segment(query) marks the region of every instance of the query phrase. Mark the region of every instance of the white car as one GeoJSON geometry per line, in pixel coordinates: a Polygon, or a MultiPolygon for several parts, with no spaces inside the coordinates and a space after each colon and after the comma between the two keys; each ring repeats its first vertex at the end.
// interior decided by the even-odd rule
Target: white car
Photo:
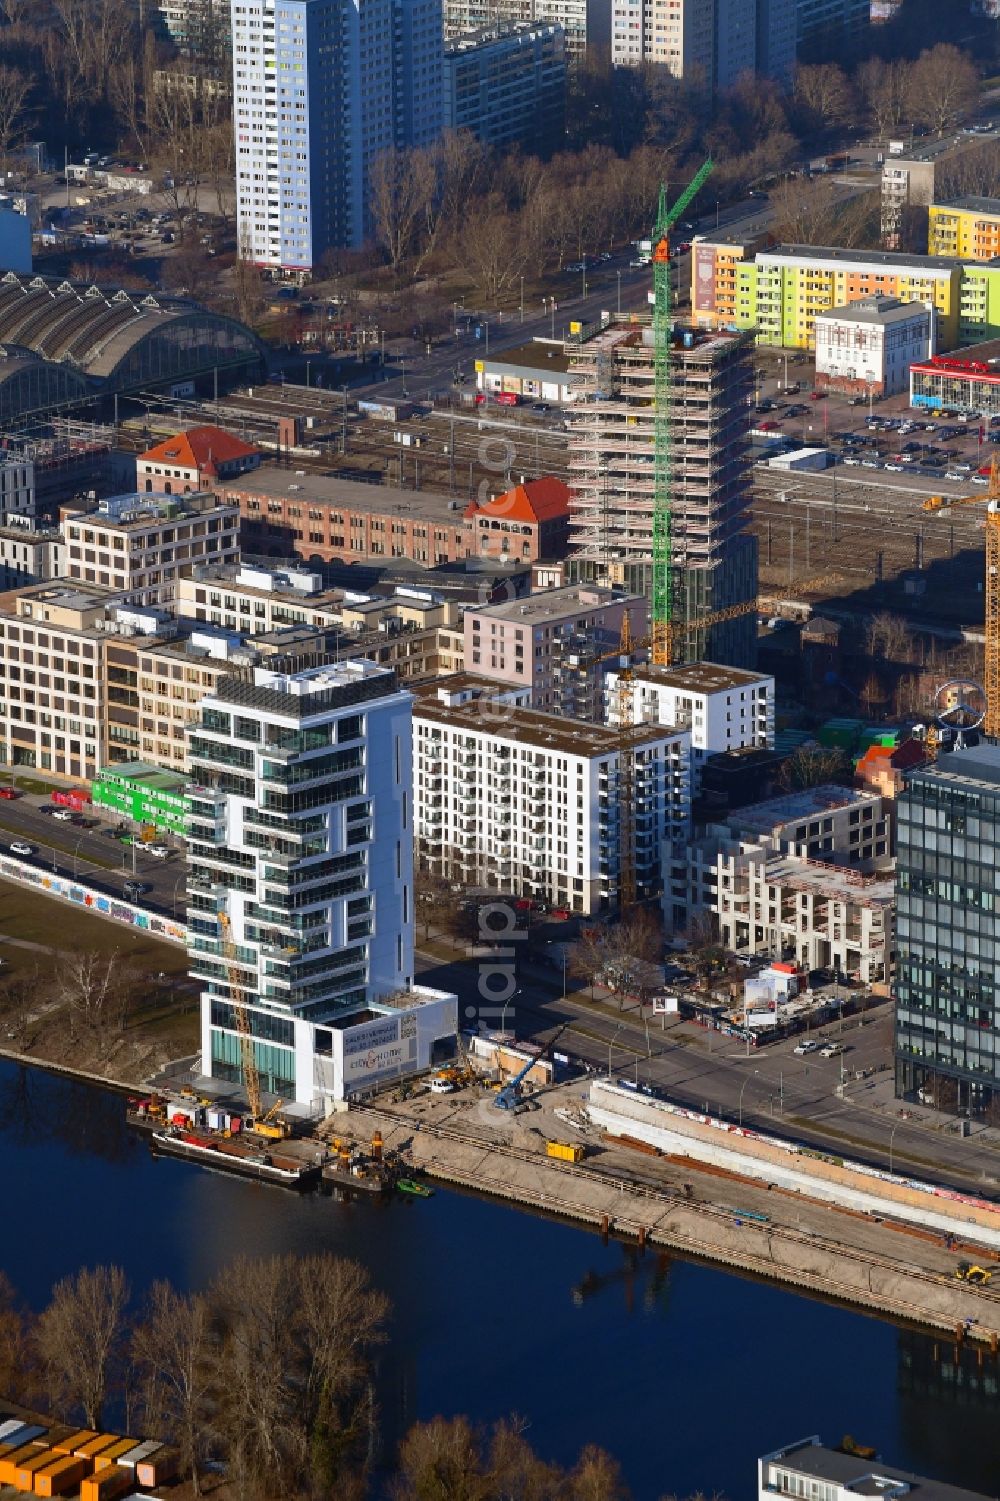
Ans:
{"type": "Polygon", "coordinates": [[[71,810],[65,807],[57,807],[53,809],[52,816],[55,820],[62,822],[72,820],[73,814],[71,810]]]}
{"type": "Polygon", "coordinates": [[[29,857],[35,853],[34,846],[24,841],[17,840],[10,844],[10,850],[13,854],[24,857],[29,857]]]}
{"type": "Polygon", "coordinates": [[[437,1094],[449,1094],[455,1092],[455,1087],[454,1083],[446,1079],[435,1077],[430,1081],[430,1092],[437,1094]]]}
{"type": "Polygon", "coordinates": [[[795,1055],[804,1056],[819,1050],[821,1044],[817,1041],[812,1039],[806,1039],[796,1045],[793,1051],[795,1055]]]}
{"type": "Polygon", "coordinates": [[[831,1058],[839,1055],[843,1053],[844,1049],[842,1045],[836,1042],[832,1042],[827,1044],[820,1049],[820,1056],[824,1058],[831,1058]]]}
{"type": "Polygon", "coordinates": [[[163,844],[156,844],[146,846],[146,853],[155,858],[160,859],[166,859],[170,853],[169,847],[163,844]]]}

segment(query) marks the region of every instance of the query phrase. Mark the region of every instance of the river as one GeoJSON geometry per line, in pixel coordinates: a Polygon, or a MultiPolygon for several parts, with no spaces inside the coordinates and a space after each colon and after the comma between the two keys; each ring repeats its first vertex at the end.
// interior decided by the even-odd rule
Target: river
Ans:
{"type": "Polygon", "coordinates": [[[743,1501],[754,1496],[757,1455],[814,1432],[835,1443],[846,1433],[878,1448],[885,1460],[995,1496],[1000,1459],[996,1363],[969,1355],[955,1366],[950,1346],[878,1320],[703,1266],[632,1251],[584,1231],[470,1196],[441,1191],[428,1201],[398,1199],[385,1204],[343,1203],[226,1178],[171,1159],[152,1159],[145,1139],[125,1129],[121,1097],[0,1060],[0,1138],[7,1231],[0,1243],[0,1264],[29,1303],[42,1306],[54,1281],[83,1264],[117,1261],[139,1291],[157,1276],[190,1290],[206,1285],[236,1252],[328,1250],[364,1260],[394,1305],[389,1346],[380,1356],[378,1387],[388,1445],[414,1420],[461,1412],[485,1422],[515,1410],[529,1420],[531,1441],[542,1455],[568,1464],[586,1441],[602,1444],[617,1455],[638,1501],[701,1491],[743,1501]]]}

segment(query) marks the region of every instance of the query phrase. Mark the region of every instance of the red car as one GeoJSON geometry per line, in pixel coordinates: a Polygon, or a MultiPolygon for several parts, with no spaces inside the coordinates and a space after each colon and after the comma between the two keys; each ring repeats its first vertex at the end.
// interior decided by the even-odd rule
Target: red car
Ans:
{"type": "Polygon", "coordinates": [[[810,393],[810,399],[813,401],[817,401],[826,397],[827,393],[824,391],[815,390],[810,393]]]}
{"type": "Polygon", "coordinates": [[[8,786],[0,786],[0,799],[9,800],[14,800],[20,797],[20,792],[12,787],[8,786]]]}
{"type": "Polygon", "coordinates": [[[778,423],[772,420],[767,420],[759,424],[759,430],[764,431],[774,431],[778,430],[778,423]]]}

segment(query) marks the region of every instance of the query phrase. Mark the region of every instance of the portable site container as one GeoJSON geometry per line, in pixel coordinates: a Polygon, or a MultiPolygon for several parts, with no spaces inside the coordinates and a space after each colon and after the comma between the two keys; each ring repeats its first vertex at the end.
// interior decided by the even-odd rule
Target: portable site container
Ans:
{"type": "Polygon", "coordinates": [[[73,1456],[76,1449],[89,1441],[99,1436],[97,1432],[93,1430],[76,1429],[71,1431],[64,1437],[58,1439],[50,1445],[54,1452],[62,1455],[73,1456]]]}
{"type": "Polygon", "coordinates": [[[131,1471],[113,1466],[81,1481],[80,1501],[116,1501],[134,1486],[134,1480],[131,1471]]]}
{"type": "Polygon", "coordinates": [[[582,1145],[575,1143],[571,1144],[554,1141],[546,1141],[546,1152],[549,1157],[576,1163],[582,1160],[584,1153],[582,1145]]]}
{"type": "Polygon", "coordinates": [[[37,1443],[28,1443],[17,1448],[0,1458],[0,1485],[14,1486],[14,1473],[19,1464],[42,1451],[37,1443]]]}
{"type": "Polygon", "coordinates": [[[93,1461],[96,1456],[114,1444],[118,1442],[120,1435],[105,1433],[97,1436],[77,1446],[73,1451],[75,1457],[87,1459],[93,1461]]]}
{"type": "Polygon", "coordinates": [[[134,1468],[137,1463],[152,1456],[165,1446],[159,1441],[153,1440],[146,1440],[136,1445],[118,1458],[117,1462],[119,1466],[134,1468]]]}
{"type": "Polygon", "coordinates": [[[178,1456],[174,1450],[164,1449],[153,1456],[138,1463],[135,1468],[135,1479],[142,1488],[150,1489],[170,1481],[176,1476],[178,1468],[178,1456]]]}
{"type": "Polygon", "coordinates": [[[13,1435],[25,1426],[22,1420],[18,1419],[8,1419],[0,1424],[0,1443],[6,1443],[11,1435],[13,1435]]]}
{"type": "Polygon", "coordinates": [[[89,1466],[88,1461],[76,1458],[71,1455],[61,1454],[48,1465],[35,1473],[34,1480],[34,1495],[41,1497],[56,1497],[75,1489],[86,1476],[89,1466]]]}
{"type": "Polygon", "coordinates": [[[17,1490],[30,1494],[34,1491],[34,1472],[52,1463],[55,1456],[49,1448],[45,1447],[30,1456],[18,1462],[14,1470],[12,1483],[17,1490]]]}
{"type": "Polygon", "coordinates": [[[15,1429],[5,1436],[4,1443],[15,1448],[45,1436],[47,1431],[43,1426],[19,1423],[15,1429]]]}
{"type": "Polygon", "coordinates": [[[136,1440],[132,1438],[122,1438],[96,1456],[94,1462],[95,1474],[110,1465],[117,1464],[119,1458],[127,1453],[136,1446],[136,1440]]]}

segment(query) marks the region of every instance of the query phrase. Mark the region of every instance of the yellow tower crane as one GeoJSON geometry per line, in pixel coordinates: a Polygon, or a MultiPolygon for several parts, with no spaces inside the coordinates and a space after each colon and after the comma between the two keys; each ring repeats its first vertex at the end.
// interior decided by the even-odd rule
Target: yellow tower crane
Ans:
{"type": "Polygon", "coordinates": [[[983,727],[988,737],[1000,739],[1000,459],[993,457],[988,487],[979,494],[956,497],[936,495],[929,497],[923,504],[924,511],[939,512],[958,506],[984,503],[988,506],[985,520],[986,540],[984,690],[986,702],[986,711],[983,727]]]}
{"type": "Polygon", "coordinates": [[[275,1139],[281,1139],[289,1134],[286,1123],[274,1119],[283,1102],[280,1100],[266,1112],[262,1114],[262,1093],[243,981],[229,917],[227,913],[219,912],[218,919],[221,937],[220,945],[226,966],[234,1024],[239,1040],[243,1078],[252,1119],[251,1128],[259,1134],[275,1139]]]}

